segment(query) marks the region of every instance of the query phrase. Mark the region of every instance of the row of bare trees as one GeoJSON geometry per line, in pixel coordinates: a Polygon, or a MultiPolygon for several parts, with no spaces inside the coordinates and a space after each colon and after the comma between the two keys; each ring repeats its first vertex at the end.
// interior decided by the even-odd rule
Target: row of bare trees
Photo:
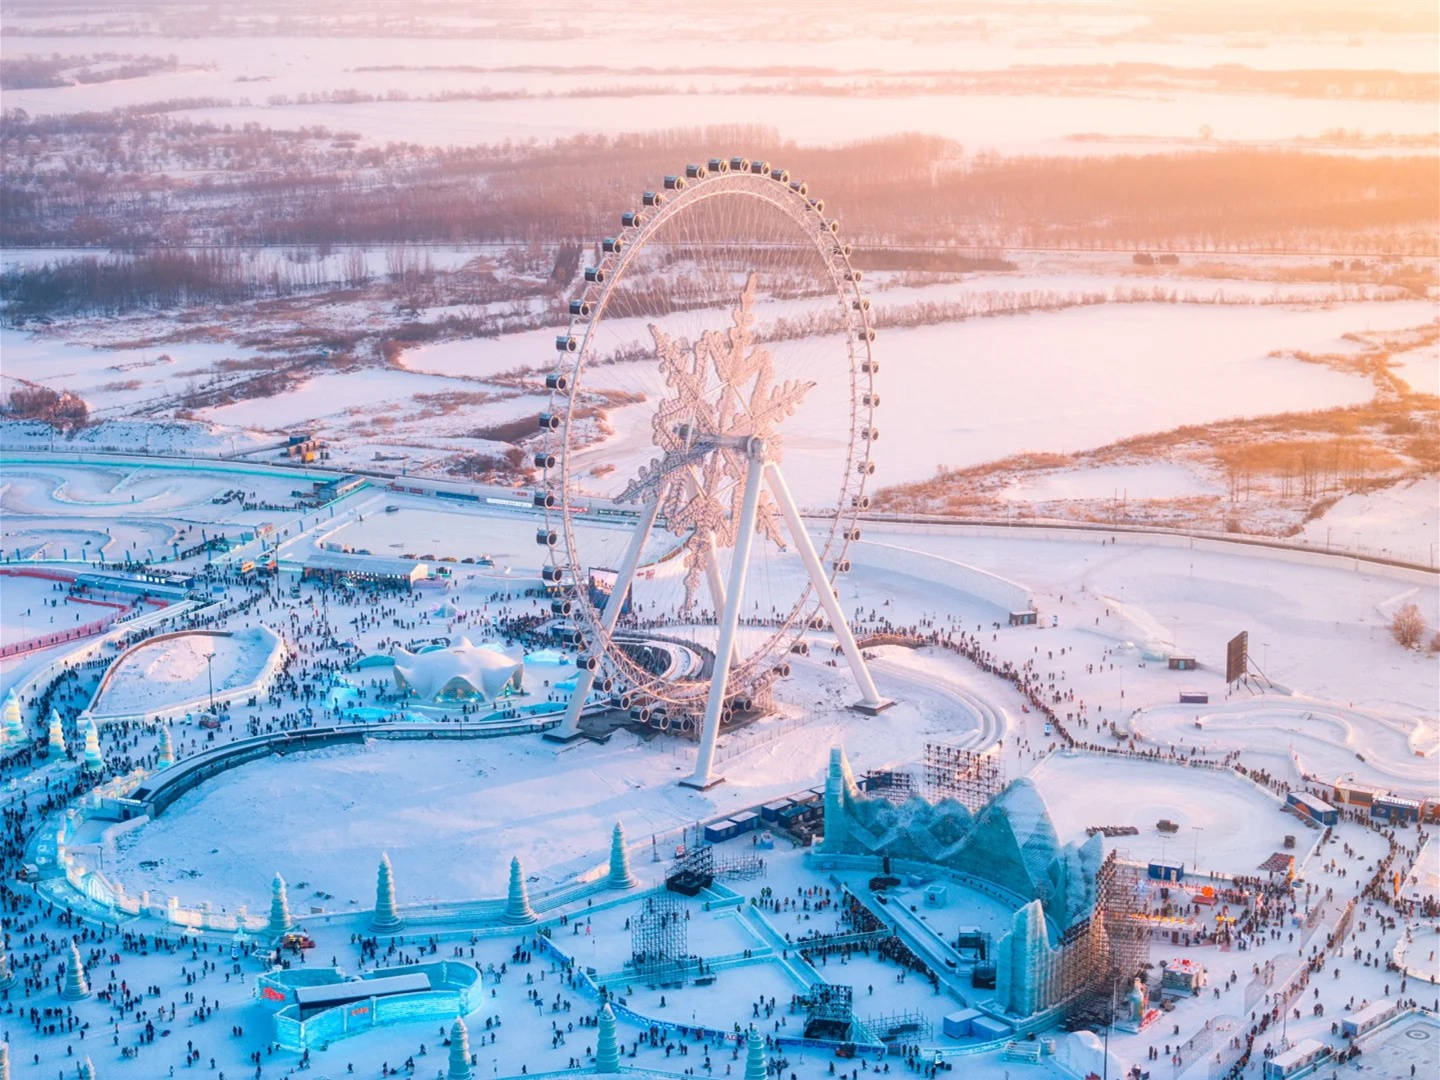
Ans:
{"type": "Polygon", "coordinates": [[[968,156],[946,139],[909,135],[837,147],[798,147],[759,127],[712,128],[614,137],[578,136],[551,144],[432,149],[414,146],[361,147],[356,140],[321,128],[286,132],[118,112],[42,118],[9,113],[0,122],[0,228],[9,244],[342,243],[429,241],[578,242],[615,231],[617,213],[686,161],[753,148],[811,182],[860,247],[1000,249],[1021,246],[1180,250],[1246,250],[1267,246],[1434,253],[1440,233],[1440,179],[1429,156],[1349,157],[1263,150],[1216,150],[1200,153],[1032,158],[968,156]]]}

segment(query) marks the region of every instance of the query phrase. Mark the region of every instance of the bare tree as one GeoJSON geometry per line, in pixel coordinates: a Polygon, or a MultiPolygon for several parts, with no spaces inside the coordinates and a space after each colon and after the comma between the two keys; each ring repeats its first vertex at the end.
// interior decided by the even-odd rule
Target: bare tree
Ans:
{"type": "Polygon", "coordinates": [[[1403,647],[1408,649],[1416,647],[1425,635],[1427,628],[1418,606],[1413,602],[1405,605],[1397,611],[1391,625],[1391,632],[1397,642],[1403,647]]]}

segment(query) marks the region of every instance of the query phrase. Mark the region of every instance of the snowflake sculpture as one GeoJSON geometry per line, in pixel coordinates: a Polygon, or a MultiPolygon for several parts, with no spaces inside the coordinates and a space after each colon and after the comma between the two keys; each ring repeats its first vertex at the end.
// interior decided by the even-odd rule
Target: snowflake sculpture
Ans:
{"type": "MultiPolygon", "coordinates": [[[[619,497],[620,501],[646,501],[658,497],[667,529],[683,541],[685,573],[682,613],[693,610],[707,564],[716,549],[735,545],[748,468],[744,440],[755,435],[765,442],[767,460],[780,460],[779,423],[793,413],[815,383],[795,380],[774,384],[770,351],[753,344],[756,275],[750,274],[727,331],[707,330],[689,350],[652,323],[649,328],[660,360],[660,367],[671,394],[660,404],[653,419],[653,440],[663,453],[643,467],[619,497]]],[[[774,503],[762,492],[757,513],[757,531],[784,549],[774,503]]]]}

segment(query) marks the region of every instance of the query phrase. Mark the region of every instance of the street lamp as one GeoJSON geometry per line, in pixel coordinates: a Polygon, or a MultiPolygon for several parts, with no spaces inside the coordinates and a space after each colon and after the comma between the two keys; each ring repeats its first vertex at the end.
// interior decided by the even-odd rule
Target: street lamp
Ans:
{"type": "Polygon", "coordinates": [[[1198,847],[1199,835],[1204,827],[1199,825],[1191,825],[1193,831],[1194,829],[1195,839],[1194,856],[1192,864],[1192,871],[1198,873],[1198,847]]]}
{"type": "Polygon", "coordinates": [[[213,716],[215,712],[215,705],[213,691],[213,660],[216,654],[212,651],[205,654],[205,658],[207,662],[207,679],[209,690],[209,711],[213,716]]]}

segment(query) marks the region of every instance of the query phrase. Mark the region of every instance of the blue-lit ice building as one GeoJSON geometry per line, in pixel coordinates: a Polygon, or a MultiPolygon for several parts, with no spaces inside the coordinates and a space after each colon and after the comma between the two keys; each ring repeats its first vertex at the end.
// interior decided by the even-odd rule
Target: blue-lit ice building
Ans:
{"type": "Polygon", "coordinates": [[[955,800],[930,803],[916,796],[899,805],[861,791],[840,748],[831,751],[824,796],[824,832],[820,855],[879,857],[888,861],[894,873],[932,874],[938,869],[954,880],[1014,906],[1010,927],[993,948],[995,984],[989,995],[978,990],[973,1001],[1017,1021],[1054,1018],[1114,972],[1129,976],[1145,961],[1149,936],[1141,922],[1111,918],[1109,899],[1129,887],[1114,858],[1106,856],[1098,833],[1082,844],[1061,844],[1042,797],[1029,779],[1015,780],[975,814],[955,800]]]}

